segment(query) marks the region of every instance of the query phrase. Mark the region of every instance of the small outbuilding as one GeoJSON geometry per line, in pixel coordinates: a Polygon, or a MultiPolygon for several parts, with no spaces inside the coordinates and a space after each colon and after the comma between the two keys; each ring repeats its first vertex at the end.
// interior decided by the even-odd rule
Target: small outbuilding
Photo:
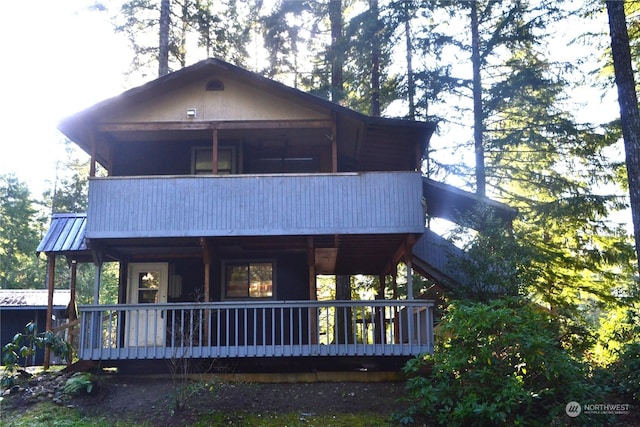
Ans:
{"type": "MultiPolygon", "coordinates": [[[[26,325],[30,322],[36,322],[38,332],[45,332],[46,326],[48,299],[48,289],[1,289],[0,294],[0,342],[2,346],[10,342],[17,333],[24,331],[26,325]]],[[[52,325],[54,328],[64,323],[63,319],[67,318],[67,311],[71,298],[71,290],[55,290],[53,297],[52,325]]],[[[41,365],[44,360],[44,349],[38,349],[34,357],[27,361],[27,365],[41,365]]]]}

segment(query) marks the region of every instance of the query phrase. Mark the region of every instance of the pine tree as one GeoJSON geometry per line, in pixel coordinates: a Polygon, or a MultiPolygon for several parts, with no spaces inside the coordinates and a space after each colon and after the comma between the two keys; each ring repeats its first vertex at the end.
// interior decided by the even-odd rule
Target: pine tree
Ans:
{"type": "Polygon", "coordinates": [[[606,5],[608,13],[612,52],[616,83],[618,90],[618,100],[620,107],[621,120],[625,151],[628,184],[635,240],[636,259],[640,261],[640,115],[636,93],[631,57],[624,7],[624,1],[607,1],[606,5]]]}
{"type": "Polygon", "coordinates": [[[19,289],[42,288],[44,284],[44,272],[41,268],[35,253],[44,224],[36,211],[28,186],[14,175],[0,175],[0,289],[19,289]]]}

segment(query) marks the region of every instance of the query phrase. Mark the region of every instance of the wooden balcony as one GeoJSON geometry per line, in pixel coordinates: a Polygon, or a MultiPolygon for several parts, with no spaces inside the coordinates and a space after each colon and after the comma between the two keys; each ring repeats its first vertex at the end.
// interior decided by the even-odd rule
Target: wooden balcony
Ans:
{"type": "Polygon", "coordinates": [[[83,306],[79,308],[81,320],[79,358],[85,360],[120,360],[143,359],[275,357],[321,356],[412,356],[433,351],[433,302],[421,300],[375,300],[371,301],[290,301],[191,303],[83,306]]]}
{"type": "Polygon", "coordinates": [[[372,172],[368,173],[265,175],[187,176],[159,176],[92,178],[90,182],[86,237],[90,239],[131,238],[303,235],[422,233],[424,228],[424,207],[422,203],[422,179],[419,172],[372,172]]]}

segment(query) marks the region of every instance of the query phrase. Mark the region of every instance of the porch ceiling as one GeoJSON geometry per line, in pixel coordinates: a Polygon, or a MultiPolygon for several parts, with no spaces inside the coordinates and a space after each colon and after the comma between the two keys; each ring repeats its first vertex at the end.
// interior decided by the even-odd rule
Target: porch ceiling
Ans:
{"type": "MultiPolygon", "coordinates": [[[[261,236],[259,237],[226,237],[201,239],[196,238],[118,239],[89,240],[89,247],[100,248],[108,258],[118,260],[149,260],[173,258],[203,258],[205,244],[213,255],[224,257],[243,257],[262,256],[266,253],[294,253],[306,252],[309,244],[308,236],[261,236]]],[[[326,264],[317,259],[320,274],[380,274],[408,237],[404,234],[386,234],[384,235],[326,235],[313,237],[313,246],[317,249],[335,249],[336,255],[334,271],[326,271],[326,264]]]]}

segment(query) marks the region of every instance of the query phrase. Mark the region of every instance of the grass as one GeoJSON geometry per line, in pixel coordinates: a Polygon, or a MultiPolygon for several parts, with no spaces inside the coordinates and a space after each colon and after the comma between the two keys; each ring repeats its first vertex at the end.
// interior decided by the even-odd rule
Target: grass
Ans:
{"type": "MultiPolygon", "coordinates": [[[[200,415],[192,426],[196,427],[235,426],[250,427],[309,427],[313,426],[332,427],[382,427],[391,425],[386,417],[382,415],[371,413],[320,415],[300,413],[274,413],[258,414],[239,411],[233,412],[215,412],[200,415]]],[[[56,405],[49,402],[41,402],[28,407],[22,412],[7,414],[0,408],[0,425],[8,427],[43,427],[47,426],[66,427],[126,427],[141,426],[140,423],[122,420],[107,419],[103,417],[84,416],[75,409],[56,405]]]]}
{"type": "Polygon", "coordinates": [[[42,402],[30,406],[25,411],[18,413],[6,414],[3,410],[0,420],[2,426],[11,427],[42,427],[46,426],[67,427],[93,426],[98,427],[124,427],[129,425],[118,422],[114,423],[113,420],[108,420],[104,418],[82,416],[76,409],[56,405],[49,402],[42,402]]]}
{"type": "Polygon", "coordinates": [[[235,412],[228,413],[215,412],[211,414],[200,416],[194,427],[221,426],[276,427],[307,427],[311,426],[334,427],[381,427],[389,425],[389,420],[381,415],[368,413],[326,415],[321,415],[294,413],[272,413],[262,414],[235,412]]]}

